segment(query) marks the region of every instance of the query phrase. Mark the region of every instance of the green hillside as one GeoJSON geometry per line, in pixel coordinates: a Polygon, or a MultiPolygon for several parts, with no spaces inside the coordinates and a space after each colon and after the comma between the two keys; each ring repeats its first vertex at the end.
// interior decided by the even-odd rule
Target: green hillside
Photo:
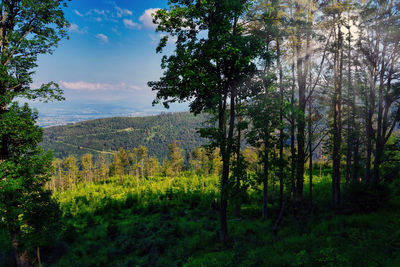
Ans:
{"type": "Polygon", "coordinates": [[[167,155],[168,145],[175,140],[185,151],[189,151],[205,143],[205,139],[201,138],[197,132],[198,128],[202,127],[206,119],[204,115],[195,116],[186,111],[181,113],[168,113],[155,116],[139,117],[118,117],[98,119],[60,126],[49,127],[44,129],[44,135],[42,144],[45,150],[53,150],[56,157],[65,157],[69,155],[73,155],[79,157],[86,153],[96,154],[101,152],[109,154],[119,149],[120,147],[128,149],[142,145],[147,147],[149,151],[149,155],[158,157],[161,161],[167,155]]]}

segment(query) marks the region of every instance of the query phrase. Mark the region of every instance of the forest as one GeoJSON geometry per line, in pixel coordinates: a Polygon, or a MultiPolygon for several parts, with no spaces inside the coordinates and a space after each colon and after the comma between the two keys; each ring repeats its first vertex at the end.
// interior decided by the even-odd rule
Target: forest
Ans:
{"type": "Polygon", "coordinates": [[[168,145],[176,140],[185,151],[189,151],[206,143],[207,139],[202,139],[197,131],[207,120],[205,115],[194,116],[188,112],[183,112],[179,113],[167,113],[155,116],[137,117],[118,117],[93,120],[67,125],[48,127],[43,129],[43,140],[41,144],[45,150],[52,150],[55,157],[60,158],[67,157],[71,154],[78,158],[87,153],[95,155],[102,153],[108,158],[112,158],[112,152],[116,151],[120,148],[128,149],[142,145],[147,147],[151,156],[154,156],[162,160],[167,157],[168,151],[168,145]]]}
{"type": "MultiPolygon", "coordinates": [[[[10,23],[0,24],[1,40],[0,119],[0,226],[0,262],[5,266],[234,266],[400,266],[400,141],[399,137],[400,107],[400,1],[362,0],[169,0],[168,8],[156,10],[152,19],[161,38],[156,50],[161,56],[162,77],[147,84],[156,94],[153,104],[162,104],[167,108],[174,102],[188,102],[191,114],[207,116],[207,124],[200,125],[198,132],[207,142],[184,152],[184,143],[173,140],[162,147],[168,156],[162,159],[149,152],[154,148],[135,141],[126,146],[107,144],[109,159],[102,153],[64,156],[55,159],[50,151],[44,152],[41,146],[43,131],[36,125],[37,113],[15,102],[16,97],[63,100],[62,91],[56,83],[45,84],[37,90],[29,86],[37,54],[51,52],[59,40],[66,37],[67,22],[60,8],[63,1],[45,0],[42,5],[27,1],[1,1],[1,18],[10,23]],[[167,52],[172,39],[173,53],[167,52]],[[26,38],[32,30],[35,37],[26,38]]],[[[64,128],[75,134],[79,132],[78,125],[64,128]]]]}

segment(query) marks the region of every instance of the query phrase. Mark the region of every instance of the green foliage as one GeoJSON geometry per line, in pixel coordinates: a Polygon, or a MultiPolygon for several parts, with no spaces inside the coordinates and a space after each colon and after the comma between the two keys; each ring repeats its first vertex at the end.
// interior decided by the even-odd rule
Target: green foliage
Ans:
{"type": "Polygon", "coordinates": [[[18,1],[1,1],[1,15],[3,22],[0,26],[2,34],[0,38],[1,49],[0,68],[0,106],[2,109],[12,102],[15,97],[20,97],[30,99],[40,99],[46,101],[63,99],[62,92],[57,84],[51,82],[44,84],[39,88],[31,88],[33,71],[37,66],[37,59],[40,54],[51,54],[53,50],[58,44],[60,40],[66,37],[68,23],[65,18],[62,9],[66,6],[67,0],[56,1],[52,0],[35,1],[27,0],[20,0],[18,1]]]}
{"type": "Polygon", "coordinates": [[[0,123],[0,140],[7,140],[7,151],[8,157],[0,160],[0,225],[3,230],[3,234],[12,236],[17,242],[14,246],[14,250],[22,250],[46,244],[53,229],[58,221],[58,204],[51,200],[51,192],[44,189],[45,184],[50,178],[52,166],[52,154],[44,152],[38,145],[41,139],[42,132],[40,128],[34,124],[38,114],[31,111],[27,105],[19,107],[15,102],[6,113],[1,114],[0,123]]]}
{"type": "Polygon", "coordinates": [[[196,130],[201,127],[206,118],[204,115],[194,116],[187,112],[154,116],[131,118],[117,117],[94,120],[67,125],[45,128],[42,144],[45,150],[53,150],[56,157],[62,158],[71,155],[79,158],[86,153],[90,153],[95,156],[101,152],[106,152],[105,155],[111,158],[113,151],[118,151],[121,147],[125,149],[131,149],[142,145],[148,148],[148,155],[157,157],[160,162],[167,157],[168,153],[167,145],[176,140],[182,149],[189,151],[205,143],[205,140],[200,137],[196,130]]]}
{"type": "MultiPolygon", "coordinates": [[[[55,193],[54,198],[60,205],[63,214],[60,220],[62,230],[58,234],[60,240],[43,248],[43,258],[46,262],[52,256],[52,266],[97,266],[101,265],[168,266],[358,266],[393,266],[399,264],[400,234],[399,227],[400,217],[396,211],[400,206],[400,198],[391,198],[391,205],[385,205],[375,212],[346,215],[334,215],[327,211],[318,212],[330,199],[330,177],[326,176],[315,179],[315,191],[321,194],[315,196],[314,201],[322,201],[321,206],[317,206],[313,215],[309,215],[302,223],[290,215],[290,206],[277,236],[273,235],[271,230],[273,221],[260,219],[261,214],[259,204],[262,196],[260,188],[252,185],[248,191],[249,196],[242,204],[242,218],[229,221],[232,243],[227,247],[222,247],[218,241],[217,222],[218,208],[214,202],[218,201],[219,183],[217,176],[199,176],[193,173],[186,172],[175,178],[156,176],[152,180],[146,179],[137,187],[135,177],[127,176],[122,180],[118,177],[109,177],[105,183],[83,183],[68,191],[55,193]],[[58,258],[54,259],[55,251],[49,248],[55,246],[59,251],[58,258]]],[[[5,263],[10,255],[9,248],[4,246],[3,258],[5,263]]],[[[0,240],[7,240],[8,236],[0,234],[0,240]]],[[[233,213],[233,206],[229,210],[229,218],[233,213]]],[[[276,217],[277,211],[271,210],[276,217]]]]}
{"type": "Polygon", "coordinates": [[[346,209],[352,212],[370,212],[375,211],[387,205],[391,196],[391,192],[386,184],[376,184],[378,185],[357,182],[353,182],[346,188],[345,197],[346,209]]]}

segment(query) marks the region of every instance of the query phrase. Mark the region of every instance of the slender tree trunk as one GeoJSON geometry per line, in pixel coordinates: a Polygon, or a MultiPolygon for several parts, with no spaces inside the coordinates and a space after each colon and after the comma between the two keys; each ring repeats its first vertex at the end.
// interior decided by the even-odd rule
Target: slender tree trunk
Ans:
{"type": "Polygon", "coordinates": [[[40,248],[41,247],[37,246],[37,253],[38,267],[41,267],[42,266],[40,252],[40,248]]]}
{"type": "Polygon", "coordinates": [[[291,101],[292,108],[291,115],[291,123],[290,132],[291,152],[291,193],[292,197],[294,197],[296,185],[295,183],[296,163],[296,159],[295,136],[295,121],[296,121],[294,108],[295,100],[295,70],[294,63],[292,63],[292,80],[291,101]]]}
{"type": "Polygon", "coordinates": [[[384,127],[383,122],[383,108],[384,110],[383,103],[383,97],[384,81],[384,77],[386,68],[385,64],[387,63],[385,59],[386,59],[386,49],[387,45],[385,41],[384,41],[382,49],[381,62],[380,77],[378,93],[378,108],[377,129],[377,133],[375,149],[374,162],[374,166],[372,180],[373,184],[377,184],[379,180],[379,169],[383,152],[384,142],[385,137],[383,131],[384,127]]]}
{"type": "Polygon", "coordinates": [[[367,105],[366,128],[366,157],[365,178],[365,183],[369,183],[371,179],[371,164],[372,146],[373,132],[372,123],[373,113],[374,107],[373,109],[374,103],[374,96],[371,95],[374,93],[370,93],[370,95],[369,100],[367,105]]]}
{"type": "MultiPolygon", "coordinates": [[[[354,94],[352,86],[351,71],[351,32],[349,26],[348,45],[348,53],[347,57],[348,57],[347,91],[347,140],[346,163],[346,184],[349,184],[351,175],[352,158],[353,148],[354,150],[353,141],[354,137],[353,130],[354,125],[351,120],[351,114],[354,114],[355,110],[351,108],[355,105],[352,102],[352,94],[354,94]]],[[[348,16],[348,20],[350,19],[348,16]]]]}
{"type": "MultiPolygon", "coordinates": [[[[311,40],[310,38],[310,34],[306,33],[306,39],[305,50],[302,46],[302,38],[303,38],[301,34],[304,29],[298,26],[296,36],[296,65],[297,71],[298,95],[298,104],[297,127],[297,152],[296,187],[296,195],[295,199],[298,207],[302,204],[303,196],[304,173],[305,155],[305,130],[306,92],[306,81],[308,73],[308,69],[310,57],[310,53],[309,49],[311,40]]],[[[300,2],[296,2],[296,12],[298,16],[301,12],[300,2]]]]}
{"type": "MultiPolygon", "coordinates": [[[[357,113],[356,106],[356,97],[358,90],[356,90],[357,86],[357,80],[352,88],[353,95],[352,93],[352,112],[353,110],[352,117],[352,124],[354,128],[352,135],[352,139],[354,139],[353,147],[354,151],[354,160],[352,166],[352,182],[356,182],[358,178],[359,168],[359,151],[360,141],[359,130],[355,130],[357,129],[357,125],[356,114],[357,113]]],[[[358,67],[356,64],[355,73],[357,73],[358,67]]]]}
{"type": "MultiPolygon", "coordinates": [[[[271,203],[274,204],[275,197],[276,183],[276,166],[272,166],[273,171],[272,182],[272,190],[271,203]]],[[[273,161],[276,162],[276,155],[274,147],[273,149],[274,151],[272,157],[273,155],[273,161]]]]}
{"type": "MultiPolygon", "coordinates": [[[[239,194],[240,192],[240,177],[239,172],[236,176],[236,201],[235,205],[234,214],[235,217],[239,217],[240,215],[240,206],[241,202],[239,194]]],[[[241,136],[241,130],[239,126],[238,129],[238,134],[236,157],[237,155],[236,161],[237,159],[237,164],[239,165],[240,158],[240,154],[241,136]]],[[[242,122],[241,121],[241,119],[239,116],[238,118],[238,123],[242,122]]]]}
{"type": "Polygon", "coordinates": [[[265,149],[264,152],[264,163],[263,170],[264,174],[263,181],[263,199],[262,212],[262,216],[264,219],[267,218],[268,214],[267,203],[268,205],[268,187],[269,169],[269,165],[268,148],[269,144],[268,140],[264,140],[265,149]]]}
{"type": "Polygon", "coordinates": [[[283,202],[283,198],[284,180],[283,182],[284,174],[284,160],[283,156],[284,140],[284,134],[283,111],[284,100],[283,77],[283,71],[281,61],[280,41],[278,38],[277,43],[277,59],[279,74],[279,79],[280,101],[280,118],[279,139],[279,181],[280,185],[279,204],[279,208],[281,211],[283,202]]]}
{"type": "Polygon", "coordinates": [[[338,25],[338,33],[336,42],[336,46],[334,58],[334,77],[335,89],[333,107],[334,111],[333,130],[333,152],[332,156],[333,160],[332,188],[332,204],[335,210],[339,208],[340,200],[340,162],[341,158],[340,154],[341,144],[342,118],[341,116],[342,112],[341,103],[342,105],[342,93],[343,59],[342,40],[342,36],[341,32],[340,25],[338,25]]]}
{"type": "Polygon", "coordinates": [[[313,167],[313,159],[312,140],[313,136],[312,129],[312,95],[310,95],[309,98],[309,112],[308,125],[309,145],[309,190],[310,204],[311,208],[313,204],[313,197],[312,199],[313,193],[313,167]]]}
{"type": "Polygon", "coordinates": [[[227,215],[227,207],[228,203],[227,196],[229,173],[230,161],[230,157],[232,149],[232,144],[234,128],[235,118],[235,107],[236,89],[233,85],[231,88],[230,111],[230,118],[228,134],[226,138],[225,123],[225,112],[226,108],[225,104],[220,103],[219,120],[219,129],[222,136],[221,143],[221,147],[223,166],[221,181],[220,208],[221,241],[223,244],[227,244],[229,238],[228,234],[227,215]]]}

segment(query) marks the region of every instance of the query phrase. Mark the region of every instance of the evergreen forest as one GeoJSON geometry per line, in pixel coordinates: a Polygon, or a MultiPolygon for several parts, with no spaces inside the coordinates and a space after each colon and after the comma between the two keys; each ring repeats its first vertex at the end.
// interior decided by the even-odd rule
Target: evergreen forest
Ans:
{"type": "Polygon", "coordinates": [[[160,40],[155,53],[160,53],[162,73],[160,79],[147,82],[156,95],[153,104],[188,103],[190,112],[139,118],[109,118],[43,129],[37,125],[38,113],[27,105],[19,104],[20,99],[51,101],[64,100],[60,86],[52,81],[35,89],[31,83],[38,55],[51,54],[61,40],[67,37],[69,23],[64,14],[68,0],[17,1],[0,1],[0,266],[400,266],[400,0],[169,0],[166,8],[154,10],[152,17],[160,40]]]}

